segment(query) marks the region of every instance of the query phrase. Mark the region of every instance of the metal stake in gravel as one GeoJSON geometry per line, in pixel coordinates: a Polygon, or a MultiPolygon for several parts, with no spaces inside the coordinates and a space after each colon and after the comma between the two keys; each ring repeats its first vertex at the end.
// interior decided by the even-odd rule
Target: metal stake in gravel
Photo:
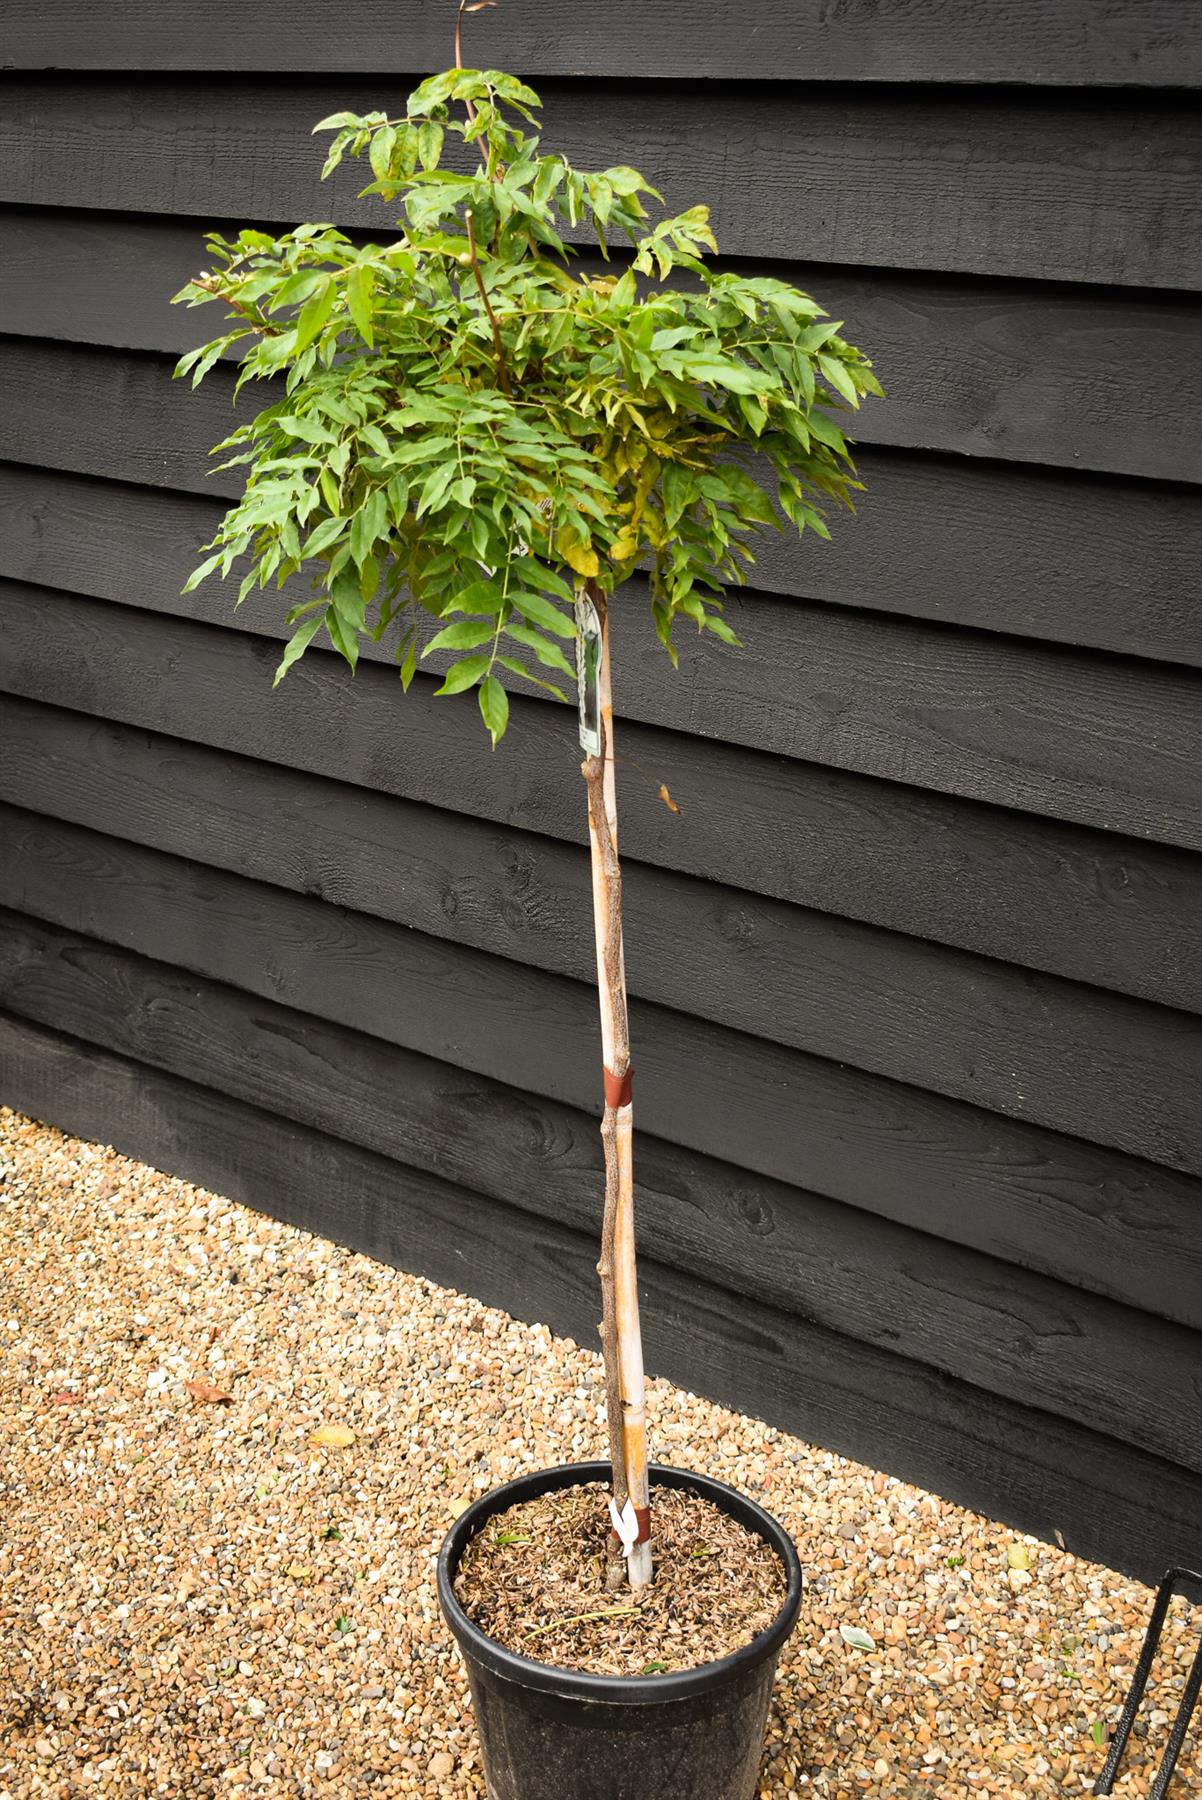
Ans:
{"type": "MultiPolygon", "coordinates": [[[[1174,1592],[1179,1589],[1191,1589],[1195,1597],[1202,1591],[1202,1574],[1185,1568],[1174,1568],[1167,1571],[1158,1588],[1141,1653],[1105,1767],[1092,1791],[1095,1796],[1110,1796],[1144,1692],[1174,1592]]],[[[1147,1800],[1165,1800],[1202,1687],[1202,1645],[1201,1641],[1192,1664],[1159,1768],[1147,1800]]]]}

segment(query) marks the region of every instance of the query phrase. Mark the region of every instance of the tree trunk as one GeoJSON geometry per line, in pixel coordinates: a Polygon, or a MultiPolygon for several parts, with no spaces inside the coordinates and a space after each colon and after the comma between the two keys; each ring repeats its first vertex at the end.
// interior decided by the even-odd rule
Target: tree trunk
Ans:
{"type": "Polygon", "coordinates": [[[602,1127],[606,1182],[601,1257],[598,1263],[604,1310],[600,1329],[605,1368],[608,1429],[616,1506],[621,1513],[630,1501],[638,1524],[638,1539],[626,1562],[632,1588],[648,1584],[652,1571],[642,1348],[639,1322],[633,1202],[631,1065],[622,937],[621,878],[618,850],[607,596],[589,583],[586,589],[601,622],[601,642],[597,686],[600,755],[589,755],[581,767],[587,786],[605,1095],[602,1127]]]}

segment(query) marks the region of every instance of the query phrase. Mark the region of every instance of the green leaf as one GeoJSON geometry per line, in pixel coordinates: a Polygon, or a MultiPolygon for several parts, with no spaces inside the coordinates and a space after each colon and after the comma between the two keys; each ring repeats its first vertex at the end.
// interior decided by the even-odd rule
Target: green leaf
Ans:
{"type": "Polygon", "coordinates": [[[822,412],[816,410],[809,414],[808,422],[811,432],[819,441],[842,455],[846,455],[847,447],[841,430],[822,412]]]}
{"type": "Polygon", "coordinates": [[[819,354],[817,360],[820,368],[828,383],[854,407],[859,406],[859,395],[851,376],[845,365],[831,355],[819,354]]]}
{"type": "Polygon", "coordinates": [[[1090,1736],[1094,1744],[1099,1747],[1103,1747],[1107,1741],[1107,1728],[1104,1720],[1094,1720],[1090,1727],[1090,1736]]]}
{"type": "Polygon", "coordinates": [[[359,263],[351,270],[347,278],[346,290],[347,306],[355,325],[368,346],[374,346],[372,302],[374,297],[375,279],[374,271],[365,264],[359,263]]]}
{"type": "Polygon", "coordinates": [[[326,275],[321,286],[304,305],[299,316],[296,330],[295,353],[299,355],[317,338],[330,316],[334,305],[336,290],[332,277],[326,275]]]}
{"type": "Polygon", "coordinates": [[[374,488],[352,518],[349,540],[352,558],[361,568],[372,547],[387,531],[387,499],[383,488],[374,488]]]}
{"type": "Polygon", "coordinates": [[[396,127],[384,126],[373,133],[369,149],[369,160],[372,171],[380,181],[387,180],[391,172],[392,157],[397,139],[396,127]]]}
{"type": "Polygon", "coordinates": [[[324,612],[315,615],[302,624],[287,643],[282,659],[275,672],[273,680],[273,688],[278,685],[293,664],[303,653],[324,622],[324,612]]]}
{"type": "Polygon", "coordinates": [[[764,372],[732,360],[709,356],[689,357],[685,365],[685,372],[694,379],[712,385],[718,385],[738,394],[750,394],[763,392],[777,385],[772,378],[764,372]]]}
{"type": "Polygon", "coordinates": [[[447,673],[442,686],[435,691],[438,695],[459,693],[472,686],[487,671],[490,661],[489,656],[478,656],[464,659],[454,664],[447,673]]]}
{"type": "Polygon", "coordinates": [[[181,592],[186,594],[194,590],[222,562],[222,553],[217,553],[205,559],[189,576],[181,592]]]}
{"type": "Polygon", "coordinates": [[[490,676],[482,682],[479,692],[479,706],[484,722],[490,733],[494,750],[505,731],[509,715],[509,703],[507,693],[495,676],[490,676]]]}
{"type": "Polygon", "coordinates": [[[496,628],[492,619],[471,619],[457,622],[442,629],[432,638],[422,651],[423,658],[437,651],[475,648],[493,638],[496,628]]]}
{"type": "Polygon", "coordinates": [[[415,509],[416,515],[419,519],[440,505],[458,472],[457,462],[448,460],[435,468],[427,478],[415,509]]]}
{"type": "Polygon", "coordinates": [[[417,148],[422,167],[428,171],[436,169],[440,159],[444,136],[443,128],[435,122],[428,122],[419,127],[417,135],[417,148]]]}
{"type": "Polygon", "coordinates": [[[290,415],[278,418],[275,423],[277,428],[288,436],[315,445],[334,445],[337,441],[335,435],[329,428],[310,418],[290,415]]]}
{"type": "Polygon", "coordinates": [[[521,557],[513,560],[510,566],[513,573],[529,588],[546,589],[574,606],[575,600],[574,590],[562,576],[535,558],[521,557]]]}
{"type": "Polygon", "coordinates": [[[576,627],[573,619],[569,619],[541,595],[522,590],[509,594],[511,602],[531,624],[541,627],[567,639],[575,639],[576,627]]]}
{"type": "Polygon", "coordinates": [[[346,533],[346,519],[339,515],[322,520],[308,538],[303,548],[303,557],[308,558],[317,556],[346,533]]]}
{"type": "Polygon", "coordinates": [[[506,634],[533,650],[542,666],[557,668],[570,677],[574,677],[576,672],[574,665],[567,659],[559,645],[552,640],[543,637],[532,627],[511,623],[506,626],[506,634]]]}
{"type": "Polygon", "coordinates": [[[358,644],[356,632],[346,621],[335,606],[328,609],[324,617],[325,622],[333,647],[345,658],[354,673],[358,658],[358,644]]]}

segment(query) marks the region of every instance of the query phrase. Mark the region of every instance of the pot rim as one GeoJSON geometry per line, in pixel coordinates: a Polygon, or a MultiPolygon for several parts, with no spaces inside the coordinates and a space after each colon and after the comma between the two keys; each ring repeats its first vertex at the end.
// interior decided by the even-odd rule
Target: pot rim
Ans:
{"type": "Polygon", "coordinates": [[[724,1657],[683,1670],[652,1676],[614,1676],[562,1668],[509,1650],[487,1634],[468,1616],[454,1593],[453,1584],[465,1548],[491,1517],[512,1505],[549,1492],[612,1478],[608,1460],[558,1465],[518,1477],[483,1495],[459,1515],[446,1535],[438,1557],[437,1580],[440,1605],[462,1651],[496,1677],[524,1687],[604,1704],[659,1704],[691,1698],[719,1689],[734,1677],[777,1655],[795,1626],[802,1593],[802,1570],[792,1538],[775,1518],[747,1496],[717,1478],[667,1465],[649,1465],[651,1486],[693,1490],[768,1542],[784,1564],[787,1591],[774,1621],[742,1647],[724,1657]]]}

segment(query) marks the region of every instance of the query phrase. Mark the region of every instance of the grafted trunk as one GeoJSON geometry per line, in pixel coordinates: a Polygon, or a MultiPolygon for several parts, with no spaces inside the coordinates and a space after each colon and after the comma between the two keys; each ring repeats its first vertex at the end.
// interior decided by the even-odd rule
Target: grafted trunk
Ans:
{"type": "Polygon", "coordinates": [[[600,620],[601,636],[597,678],[599,754],[589,754],[582,767],[587,786],[605,1095],[605,1108],[601,1127],[606,1175],[605,1209],[600,1263],[603,1315],[600,1329],[606,1376],[607,1417],[616,1506],[622,1512],[629,1500],[638,1522],[639,1538],[626,1562],[632,1588],[647,1584],[652,1574],[643,1367],[638,1303],[633,1200],[631,1063],[624,967],[607,607],[605,594],[589,585],[587,591],[600,620]]]}

